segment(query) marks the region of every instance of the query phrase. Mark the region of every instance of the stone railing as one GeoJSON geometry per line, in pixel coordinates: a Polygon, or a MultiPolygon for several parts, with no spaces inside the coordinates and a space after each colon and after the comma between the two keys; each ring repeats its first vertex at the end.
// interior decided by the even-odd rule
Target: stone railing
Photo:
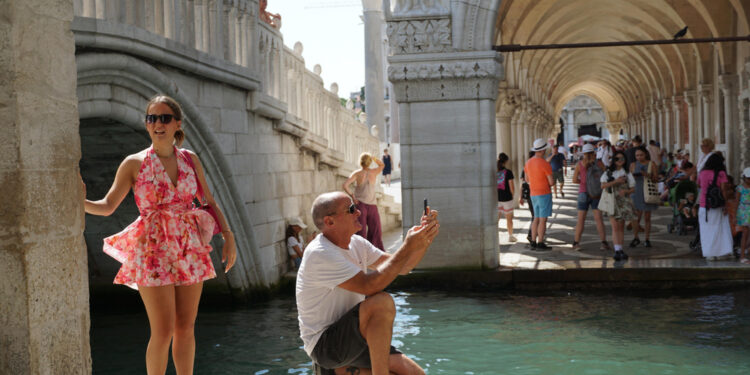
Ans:
{"type": "Polygon", "coordinates": [[[255,38],[255,30],[257,23],[257,2],[249,0],[137,0],[120,1],[110,0],[74,0],[74,11],[76,16],[101,19],[123,24],[132,25],[214,56],[245,67],[253,68],[253,42],[255,38]]]}
{"type": "Polygon", "coordinates": [[[136,27],[202,52],[227,63],[245,67],[261,81],[260,92],[252,109],[278,121],[277,130],[300,137],[300,146],[320,154],[322,163],[341,168],[341,175],[357,167],[358,155],[365,150],[378,155],[379,144],[376,137],[371,136],[366,126],[355,120],[354,112],[343,107],[339,101],[337,84],[333,84],[330,91],[324,88],[318,65],[313,72],[305,68],[301,43],[292,50],[284,46],[281,31],[258,19],[258,3],[250,0],[142,0],[138,1],[74,0],[75,16],[97,19],[136,27]]]}

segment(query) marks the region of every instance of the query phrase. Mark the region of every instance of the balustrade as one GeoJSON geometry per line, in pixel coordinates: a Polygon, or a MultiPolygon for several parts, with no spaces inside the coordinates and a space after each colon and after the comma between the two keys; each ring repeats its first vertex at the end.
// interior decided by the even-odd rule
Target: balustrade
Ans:
{"type": "Polygon", "coordinates": [[[346,164],[345,169],[357,167],[359,154],[364,151],[378,154],[379,146],[378,139],[370,135],[367,126],[356,120],[354,112],[343,107],[339,100],[338,93],[325,89],[317,66],[314,73],[305,67],[301,44],[296,45],[293,50],[283,45],[283,37],[278,28],[258,18],[258,3],[248,0],[139,0],[125,1],[103,0],[74,0],[74,11],[76,16],[100,19],[141,28],[231,63],[246,67],[257,74],[262,82],[262,93],[287,104],[288,112],[302,122],[313,139],[327,144],[329,151],[326,157],[332,164],[346,164]]]}

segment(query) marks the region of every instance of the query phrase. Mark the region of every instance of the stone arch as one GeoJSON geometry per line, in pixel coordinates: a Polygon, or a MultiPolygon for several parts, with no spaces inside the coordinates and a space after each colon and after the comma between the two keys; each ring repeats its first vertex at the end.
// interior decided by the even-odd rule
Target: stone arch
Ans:
{"type": "Polygon", "coordinates": [[[210,127],[191,98],[172,80],[163,73],[148,63],[130,56],[114,53],[84,53],[76,56],[79,91],[79,110],[81,119],[94,118],[110,118],[134,129],[141,128],[143,123],[142,112],[148,99],[156,93],[163,93],[174,98],[181,104],[185,116],[183,122],[188,141],[204,165],[207,178],[212,182],[213,192],[219,202],[225,215],[237,238],[238,258],[233,271],[227,274],[227,282],[234,295],[244,299],[242,292],[251,290],[255,287],[268,285],[257,261],[258,248],[250,219],[246,211],[237,187],[231,178],[232,171],[210,127]],[[124,91],[119,100],[113,101],[105,93],[108,86],[114,89],[124,91]],[[81,85],[90,85],[92,90],[80,90],[81,85]]]}

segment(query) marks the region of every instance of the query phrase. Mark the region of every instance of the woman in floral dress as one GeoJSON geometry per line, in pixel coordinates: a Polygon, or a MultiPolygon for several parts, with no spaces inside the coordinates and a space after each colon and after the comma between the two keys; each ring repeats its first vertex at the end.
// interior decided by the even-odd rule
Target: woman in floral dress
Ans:
{"type": "Polygon", "coordinates": [[[614,214],[609,216],[610,221],[613,233],[612,235],[615,253],[614,258],[616,261],[628,259],[628,255],[623,251],[624,233],[625,223],[635,219],[633,203],[630,197],[634,190],[636,184],[632,175],[626,171],[624,167],[626,163],[626,158],[625,153],[621,151],[617,151],[613,156],[612,161],[606,172],[602,174],[601,181],[603,190],[611,188],[609,191],[615,195],[615,209],[614,214]]]}
{"type": "Polygon", "coordinates": [[[113,283],[126,285],[139,290],[150,322],[151,334],[146,353],[147,374],[165,374],[170,344],[177,375],[192,374],[195,354],[194,327],[203,281],[216,276],[210,257],[210,241],[215,225],[220,224],[224,241],[222,258],[228,271],[236,261],[236,247],[232,232],[208,188],[200,161],[193,152],[178,149],[185,138],[181,128],[182,112],[178,103],[172,98],[161,95],[150,100],[147,106],[145,126],[152,141],[150,148],[126,157],[118,168],[113,185],[103,199],[96,201],[85,200],[86,213],[103,216],[112,214],[132,187],[140,216],[123,231],[104,239],[104,252],[123,263],[113,283]],[[198,190],[199,183],[204,193],[203,199],[215,210],[219,223],[207,211],[193,208],[193,200],[198,190]]]}

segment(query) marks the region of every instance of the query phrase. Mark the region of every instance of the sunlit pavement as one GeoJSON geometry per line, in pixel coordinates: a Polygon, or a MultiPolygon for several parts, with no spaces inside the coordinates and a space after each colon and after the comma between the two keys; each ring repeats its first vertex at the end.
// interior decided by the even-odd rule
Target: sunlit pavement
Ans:
{"type": "MultiPolygon", "coordinates": [[[[629,260],[614,262],[613,252],[600,250],[600,241],[595,225],[592,211],[588,212],[581,241],[582,250],[574,251],[572,246],[577,214],[576,203],[578,186],[571,183],[572,170],[568,171],[564,188],[565,197],[553,198],[553,214],[548,220],[546,243],[553,248],[547,251],[534,251],[528,247],[527,235],[531,217],[526,205],[515,210],[514,223],[514,235],[518,241],[514,243],[509,242],[505,219],[500,220],[498,227],[500,270],[541,270],[632,269],[649,270],[642,275],[649,279],[669,278],[674,279],[750,279],[750,266],[740,263],[733,257],[717,261],[707,261],[700,253],[691,250],[689,244],[695,237],[695,231],[689,231],[685,236],[668,232],[668,226],[672,221],[672,207],[660,206],[652,215],[651,248],[643,247],[644,233],[639,234],[641,244],[634,248],[628,246],[633,237],[632,231],[626,229],[624,250],[629,256],[629,260]],[[697,268],[704,270],[699,274],[691,272],[697,268]],[[707,271],[715,268],[719,273],[707,271]]],[[[401,230],[384,233],[384,244],[389,252],[395,251],[401,244],[401,230]]],[[[400,181],[394,181],[389,189],[384,187],[385,192],[392,195],[400,202],[400,181]]],[[[604,217],[607,241],[612,248],[610,221],[604,217]]],[[[591,274],[592,279],[600,279],[604,277],[591,274]]]]}

